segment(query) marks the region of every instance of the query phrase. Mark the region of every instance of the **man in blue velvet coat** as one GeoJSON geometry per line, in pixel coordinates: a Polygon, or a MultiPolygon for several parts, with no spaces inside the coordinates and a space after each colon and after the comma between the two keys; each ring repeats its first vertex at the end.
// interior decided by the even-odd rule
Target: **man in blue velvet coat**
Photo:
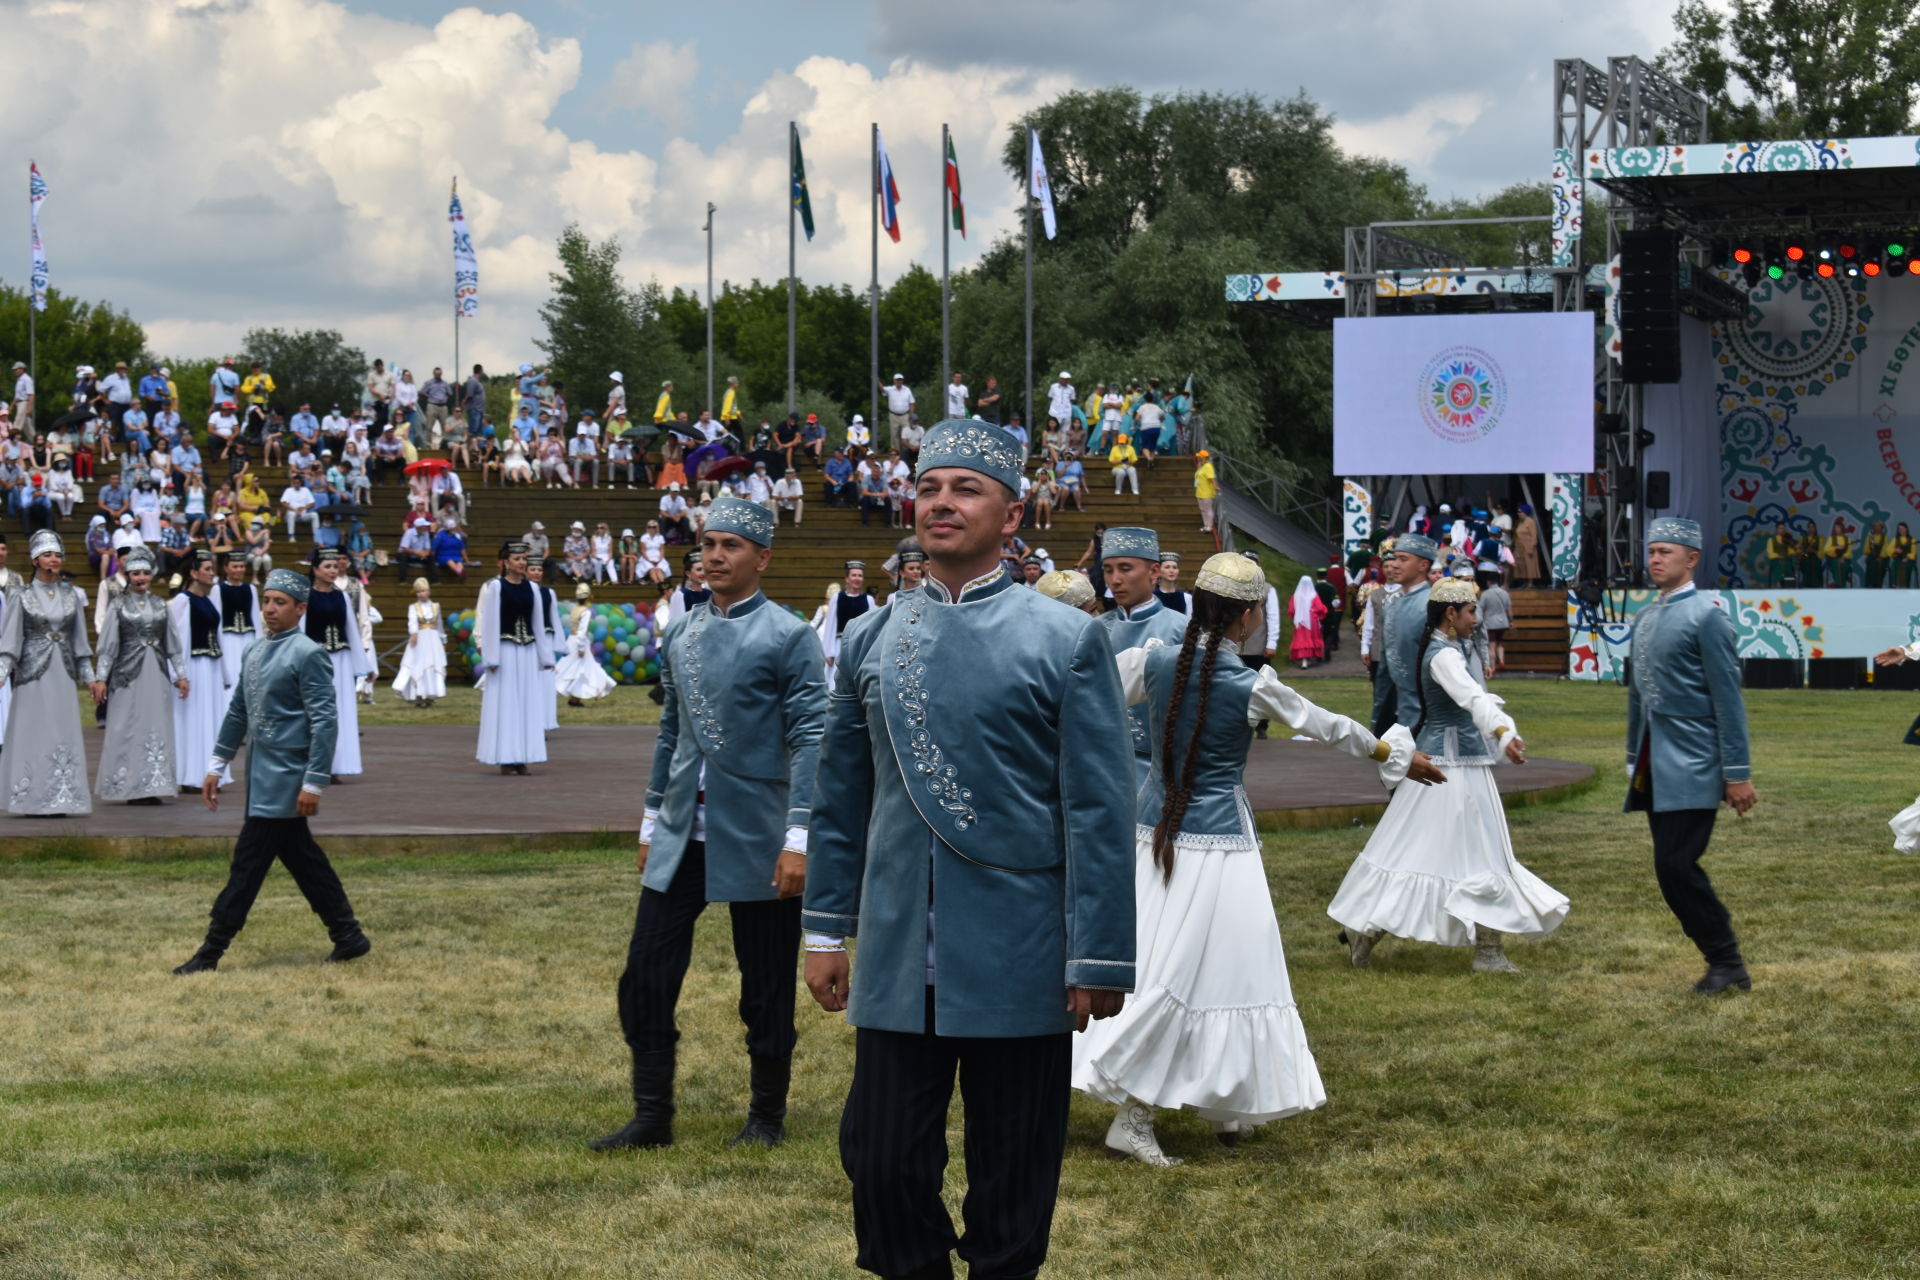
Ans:
{"type": "Polygon", "coordinates": [[[1113,1016],[1133,983],[1134,942],[1132,738],[1105,630],[1090,616],[1018,585],[1000,564],[999,546],[1021,523],[1019,444],[989,423],[949,419],[925,435],[914,494],[918,541],[930,560],[925,580],[848,628],[831,691],[814,808],[805,914],[807,986],[824,1009],[845,1011],[857,1030],[854,1077],[842,1121],[841,1155],[852,1186],[859,1267],[887,1276],[947,1276],[955,1248],[976,1277],[1032,1276],[1045,1260],[1067,1129],[1071,1032],[1088,1018],[1113,1016]],[[964,1102],[968,1188],[959,1238],[942,1202],[946,1117],[957,1071],[964,1102]],[[859,963],[851,969],[842,939],[858,934],[859,963]]]}
{"type": "Polygon", "coordinates": [[[676,1044],[675,1007],[691,958],[696,920],[710,901],[729,903],[750,1066],[750,1103],[746,1123],[729,1145],[781,1143],[794,1044],[795,974],[800,945],[800,896],[807,879],[808,826],[825,704],[822,651],[811,628],[760,593],[759,580],[771,557],[774,513],[755,503],[722,496],[714,504],[702,534],[701,554],[711,595],[669,626],[661,648],[660,682],[664,697],[638,853],[643,885],[619,993],[620,1022],[632,1056],[633,1120],[591,1145],[600,1150],[671,1145],[676,1044]]]}
{"type": "Polygon", "coordinates": [[[266,637],[247,649],[201,790],[208,810],[217,810],[220,778],[243,744],[251,740],[246,770],[246,818],[232,858],[228,883],[215,901],[205,942],[189,960],[172,972],[183,975],[213,970],[242,926],[274,860],[282,861],[335,944],[326,962],[346,962],[367,954],[372,946],[357,921],[340,879],[307,825],[329,783],[337,731],[337,712],[332,663],[323,649],[300,629],[311,587],[308,577],[282,568],[270,573],[260,598],[266,637]]]}
{"type": "Polygon", "coordinates": [[[1419,697],[1420,666],[1419,659],[1420,640],[1427,631],[1429,571],[1439,552],[1437,544],[1424,534],[1408,533],[1397,537],[1392,556],[1383,561],[1383,575],[1400,585],[1400,592],[1387,600],[1383,610],[1380,643],[1381,662],[1374,680],[1374,731],[1377,737],[1397,723],[1412,728],[1422,718],[1419,697]]]}
{"type": "MultiPolygon", "coordinates": [[[[1108,591],[1117,606],[1099,618],[1115,655],[1157,639],[1170,646],[1179,647],[1188,623],[1186,613],[1167,608],[1156,594],[1161,554],[1155,530],[1141,527],[1118,527],[1108,530],[1102,542],[1103,571],[1108,591]]],[[[1143,704],[1129,709],[1136,792],[1146,781],[1152,765],[1152,744],[1149,737],[1148,708],[1143,704]]]]}
{"type": "Polygon", "coordinates": [[[1701,527],[1690,519],[1664,518],[1652,521],[1647,534],[1647,569],[1661,595],[1635,617],[1630,648],[1627,755],[1630,787],[1625,810],[1648,813],[1658,883],[1668,905],[1709,964],[1694,991],[1707,995],[1751,985],[1727,908],[1720,902],[1700,861],[1706,851],[1722,801],[1742,816],[1757,802],[1751,778],[1748,730],[1734,630],[1727,612],[1693,584],[1702,549],[1701,527]]]}

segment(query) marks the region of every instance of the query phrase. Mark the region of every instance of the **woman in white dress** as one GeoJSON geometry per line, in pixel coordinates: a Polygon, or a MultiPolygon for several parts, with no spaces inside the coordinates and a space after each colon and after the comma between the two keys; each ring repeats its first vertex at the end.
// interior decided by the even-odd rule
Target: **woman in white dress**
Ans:
{"type": "Polygon", "coordinates": [[[247,648],[265,634],[259,590],[249,580],[250,568],[246,551],[230,551],[225,554],[223,569],[226,577],[212,597],[219,606],[221,621],[220,641],[225,667],[225,683],[229,688],[239,680],[241,661],[247,648]]]}
{"type": "Polygon", "coordinates": [[[177,794],[173,703],[185,697],[190,689],[174,647],[166,604],[150,593],[157,566],[152,552],[143,546],[131,549],[124,564],[129,586],[109,605],[101,631],[97,666],[109,689],[104,739],[95,779],[95,793],[102,801],[159,805],[163,796],[177,794]]]}
{"type": "Polygon", "coordinates": [[[527,445],[515,431],[509,429],[501,451],[501,471],[503,487],[517,482],[526,485],[533,484],[534,475],[527,445]]]}
{"type": "Polygon", "coordinates": [[[392,686],[397,696],[411,701],[417,707],[430,707],[435,700],[446,696],[446,651],[441,607],[431,599],[429,581],[425,578],[417,578],[412,585],[416,599],[407,613],[408,644],[392,686]]]}
{"type": "Polygon", "coordinates": [[[582,582],[575,589],[576,604],[565,656],[558,663],[556,673],[557,693],[566,697],[570,706],[583,706],[585,701],[607,696],[615,689],[615,683],[592,653],[591,629],[593,618],[591,586],[582,582]]]}
{"type": "MultiPolygon", "coordinates": [[[[1896,852],[1907,854],[1920,850],[1920,798],[1888,820],[1894,834],[1896,852]]],[[[1896,666],[1911,660],[1920,660],[1920,640],[1908,645],[1891,647],[1875,655],[1876,664],[1883,667],[1896,666]]]]}
{"type": "Polygon", "coordinates": [[[1439,780],[1404,728],[1377,740],[1363,725],[1321,709],[1281,683],[1270,667],[1255,671],[1237,660],[1239,642],[1264,625],[1265,581],[1257,563],[1230,553],[1211,557],[1197,577],[1190,624],[1182,644],[1129,649],[1116,657],[1128,703],[1148,705],[1155,758],[1140,797],[1136,845],[1137,965],[1134,990],[1117,1017],[1095,1023],[1075,1037],[1072,1085],[1119,1108],[1104,1142],[1111,1151],[1162,1168],[1176,1163],[1158,1145],[1151,1108],[1182,1108],[1208,1119],[1227,1144],[1255,1125],[1321,1106],[1326,1096],[1291,992],[1282,943],[1242,777],[1255,723],[1274,719],[1347,753],[1378,761],[1383,782],[1439,780]]]}
{"type": "Polygon", "coordinates": [[[498,765],[502,774],[528,775],[528,764],[546,761],[545,724],[554,699],[547,594],[527,577],[527,548],[524,542],[510,541],[501,550],[501,574],[483,585],[476,610],[476,627],[480,656],[483,700],[476,758],[482,763],[498,765]]]}
{"type": "Polygon", "coordinates": [[[345,555],[336,549],[323,547],[312,552],[312,587],[304,620],[306,635],[320,645],[332,662],[337,709],[337,739],[330,770],[336,780],[363,772],[359,738],[356,684],[364,677],[370,677],[376,669],[368,637],[361,630],[353,600],[336,583],[348,564],[345,555]]]}
{"type": "Polygon", "coordinates": [[[1568,913],[1569,901],[1516,861],[1492,769],[1503,755],[1514,764],[1525,763],[1525,745],[1501,701],[1472,678],[1463,644],[1477,622],[1477,589],[1470,580],[1449,578],[1431,588],[1418,664],[1422,716],[1415,729],[1416,744],[1447,772],[1450,782],[1439,790],[1400,788],[1327,909],[1329,916],[1341,925],[1354,967],[1367,967],[1376,942],[1385,935],[1446,946],[1474,946],[1474,972],[1517,972],[1503,950],[1500,934],[1539,938],[1555,930],[1568,913]]]}
{"type": "Polygon", "coordinates": [[[589,582],[597,583],[603,580],[612,583],[618,581],[614,567],[615,563],[613,538],[606,522],[599,522],[590,540],[589,582]]]}
{"type": "MultiPolygon", "coordinates": [[[[167,607],[174,649],[180,659],[187,681],[187,694],[173,703],[175,774],[180,791],[200,792],[228,705],[239,665],[228,666],[223,650],[220,607],[215,598],[215,555],[200,549],[189,558],[186,588],[174,594],[167,607]]],[[[219,785],[232,782],[230,766],[219,770],[219,785]]]]}

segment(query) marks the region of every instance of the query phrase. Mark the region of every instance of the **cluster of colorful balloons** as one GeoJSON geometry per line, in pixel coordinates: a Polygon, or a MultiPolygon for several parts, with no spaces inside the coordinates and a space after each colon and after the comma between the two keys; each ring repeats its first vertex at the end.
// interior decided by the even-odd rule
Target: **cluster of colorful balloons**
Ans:
{"type": "Polygon", "coordinates": [[[585,605],[569,602],[562,605],[566,633],[571,634],[580,608],[592,610],[589,632],[593,655],[616,682],[624,684],[643,683],[658,676],[658,639],[654,629],[653,608],[644,603],[594,603],[585,605]]]}
{"type": "MultiPolygon", "coordinates": [[[[589,608],[593,616],[588,632],[593,656],[617,683],[640,684],[657,677],[659,668],[654,609],[645,603],[561,603],[559,627],[562,649],[573,629],[579,608],[589,608]]],[[[474,610],[470,608],[446,616],[450,656],[463,656],[470,671],[477,671],[481,663],[474,610]]]]}

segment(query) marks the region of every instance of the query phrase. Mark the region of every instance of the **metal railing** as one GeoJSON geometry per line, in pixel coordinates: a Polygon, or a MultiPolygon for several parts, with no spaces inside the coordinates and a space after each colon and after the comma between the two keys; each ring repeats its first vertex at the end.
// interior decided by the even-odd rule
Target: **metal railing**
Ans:
{"type": "Polygon", "coordinates": [[[1217,482],[1223,489],[1231,489],[1305,531],[1338,546],[1343,532],[1343,514],[1340,504],[1329,498],[1316,495],[1304,485],[1254,464],[1223,453],[1210,443],[1203,415],[1194,414],[1193,448],[1208,449],[1215,468],[1217,482]]]}

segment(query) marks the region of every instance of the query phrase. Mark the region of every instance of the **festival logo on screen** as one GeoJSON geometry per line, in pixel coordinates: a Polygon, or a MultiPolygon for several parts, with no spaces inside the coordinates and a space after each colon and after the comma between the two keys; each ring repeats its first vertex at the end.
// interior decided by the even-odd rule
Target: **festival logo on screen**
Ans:
{"type": "Polygon", "coordinates": [[[1438,437],[1453,443],[1467,444],[1483,440],[1498,424],[1508,405],[1508,383],[1495,358],[1479,347],[1461,345],[1443,349],[1427,363],[1421,379],[1420,405],[1423,421],[1438,437]]]}

